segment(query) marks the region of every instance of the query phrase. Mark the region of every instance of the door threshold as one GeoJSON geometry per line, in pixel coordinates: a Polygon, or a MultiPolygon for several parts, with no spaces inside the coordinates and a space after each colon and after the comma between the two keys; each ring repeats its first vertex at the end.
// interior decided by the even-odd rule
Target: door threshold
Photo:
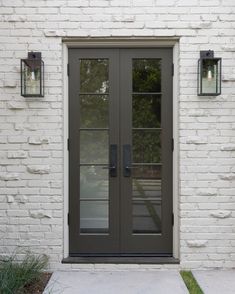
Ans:
{"type": "Polygon", "coordinates": [[[104,263],[109,264],[113,263],[116,264],[179,264],[180,260],[171,256],[158,256],[151,254],[153,255],[147,254],[149,255],[121,255],[117,256],[105,255],[86,255],[82,254],[84,255],[70,256],[68,257],[63,259],[61,263],[65,264],[96,263],[104,263]]]}

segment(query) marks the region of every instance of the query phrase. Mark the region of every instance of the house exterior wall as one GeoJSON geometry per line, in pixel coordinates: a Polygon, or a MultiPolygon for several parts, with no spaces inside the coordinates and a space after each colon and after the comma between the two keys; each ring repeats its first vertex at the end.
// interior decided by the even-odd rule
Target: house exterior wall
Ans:
{"type": "Polygon", "coordinates": [[[230,268],[235,266],[235,94],[234,90],[235,76],[235,0],[79,0],[0,0],[0,166],[0,253],[7,253],[19,246],[27,246],[37,253],[49,254],[52,268],[66,268],[61,263],[64,245],[64,212],[63,208],[65,197],[69,197],[64,192],[64,105],[63,84],[63,51],[62,39],[70,37],[132,37],[179,38],[178,75],[178,138],[178,148],[179,172],[178,176],[179,196],[178,202],[179,216],[179,246],[180,266],[184,268],[230,268]],[[199,57],[199,50],[214,50],[217,57],[222,57],[222,95],[215,97],[197,97],[197,61],[199,57]],[[45,98],[27,99],[20,96],[20,59],[26,57],[28,51],[41,51],[45,66],[45,98]]]}

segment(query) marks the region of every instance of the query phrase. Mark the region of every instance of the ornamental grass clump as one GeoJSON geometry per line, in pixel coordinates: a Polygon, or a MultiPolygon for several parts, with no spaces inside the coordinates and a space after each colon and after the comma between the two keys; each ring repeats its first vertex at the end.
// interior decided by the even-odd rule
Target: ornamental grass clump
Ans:
{"type": "Polygon", "coordinates": [[[0,257],[0,294],[23,294],[27,293],[27,286],[31,285],[31,284],[39,282],[42,277],[44,271],[47,267],[48,263],[48,258],[44,255],[40,255],[36,256],[31,253],[27,252],[24,256],[22,260],[20,260],[16,257],[19,256],[15,253],[10,256],[6,257],[0,257]]]}

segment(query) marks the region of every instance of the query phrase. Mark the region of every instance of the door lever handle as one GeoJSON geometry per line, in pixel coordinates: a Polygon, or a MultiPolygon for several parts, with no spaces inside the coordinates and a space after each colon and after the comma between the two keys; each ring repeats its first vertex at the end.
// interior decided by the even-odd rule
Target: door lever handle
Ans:
{"type": "Polygon", "coordinates": [[[116,169],[116,166],[114,165],[110,166],[105,166],[101,168],[103,169],[107,169],[112,170],[116,169]]]}
{"type": "Polygon", "coordinates": [[[135,169],[139,167],[133,166],[125,166],[126,169],[135,169]]]}
{"type": "Polygon", "coordinates": [[[104,169],[108,169],[109,171],[110,178],[111,177],[117,177],[117,162],[118,158],[116,157],[118,157],[117,152],[117,146],[116,144],[112,144],[110,145],[109,156],[109,165],[105,167],[104,168],[104,169]]]}
{"type": "Polygon", "coordinates": [[[126,177],[131,177],[131,168],[132,170],[131,161],[131,146],[128,144],[124,145],[123,146],[123,176],[126,177]]]}

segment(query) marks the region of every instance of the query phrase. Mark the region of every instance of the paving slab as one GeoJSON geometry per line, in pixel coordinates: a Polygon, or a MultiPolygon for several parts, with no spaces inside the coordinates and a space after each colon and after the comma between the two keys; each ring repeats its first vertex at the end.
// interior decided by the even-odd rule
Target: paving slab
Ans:
{"type": "Polygon", "coordinates": [[[193,274],[201,288],[204,293],[205,294],[234,294],[235,292],[235,270],[218,270],[200,271],[194,270],[193,274]]]}
{"type": "Polygon", "coordinates": [[[117,294],[182,294],[188,294],[187,289],[178,271],[169,270],[171,271],[111,271],[107,272],[95,271],[84,272],[80,271],[60,271],[54,272],[43,294],[117,294]]]}

